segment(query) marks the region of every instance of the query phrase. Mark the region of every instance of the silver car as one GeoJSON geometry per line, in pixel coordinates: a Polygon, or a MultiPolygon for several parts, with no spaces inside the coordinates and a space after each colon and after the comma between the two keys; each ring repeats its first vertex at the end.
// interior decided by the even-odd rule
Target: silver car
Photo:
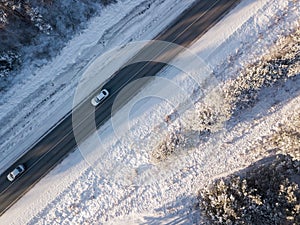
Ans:
{"type": "Polygon", "coordinates": [[[97,105],[107,97],[108,97],[109,93],[106,89],[102,89],[104,90],[101,90],[101,92],[91,100],[91,104],[96,107],[97,105]]]}
{"type": "Polygon", "coordinates": [[[7,175],[7,179],[12,182],[13,181],[14,181],[16,177],[17,177],[25,171],[25,169],[24,165],[21,164],[19,165],[11,172],[7,175]]]}

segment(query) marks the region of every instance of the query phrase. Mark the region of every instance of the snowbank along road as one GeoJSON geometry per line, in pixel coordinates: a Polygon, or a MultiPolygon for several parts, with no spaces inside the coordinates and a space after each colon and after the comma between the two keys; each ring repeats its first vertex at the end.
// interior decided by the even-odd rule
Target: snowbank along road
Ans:
{"type": "MultiPolygon", "coordinates": [[[[0,209],[2,214],[27,191],[70,152],[76,147],[76,143],[73,132],[72,121],[72,116],[70,112],[64,119],[27,153],[23,156],[1,175],[0,179],[1,183],[0,190],[1,191],[0,200],[1,204],[0,209]],[[6,180],[6,175],[14,168],[21,163],[25,165],[26,171],[12,183],[6,180]]],[[[165,64],[161,63],[147,62],[141,62],[133,64],[135,57],[139,57],[144,54],[153,56],[151,58],[156,58],[158,53],[163,54],[168,54],[169,60],[173,58],[179,53],[178,51],[168,52],[158,48],[150,44],[141,51],[127,63],[129,66],[123,68],[115,74],[112,77],[105,85],[93,92],[91,96],[82,103],[75,112],[82,117],[84,121],[78,127],[80,138],[85,139],[93,130],[89,129],[92,122],[96,121],[97,126],[103,124],[106,120],[110,118],[112,105],[120,89],[128,82],[146,76],[153,76],[163,68],[165,64]],[[90,103],[91,98],[103,88],[108,89],[111,94],[96,110],[94,115],[94,109],[90,103]]],[[[234,0],[220,0],[216,1],[199,1],[183,14],[163,32],[155,39],[170,42],[187,47],[216,23],[235,5],[240,1],[234,0]]],[[[141,86],[123,96],[125,101],[135,94],[141,87],[141,86]]]]}

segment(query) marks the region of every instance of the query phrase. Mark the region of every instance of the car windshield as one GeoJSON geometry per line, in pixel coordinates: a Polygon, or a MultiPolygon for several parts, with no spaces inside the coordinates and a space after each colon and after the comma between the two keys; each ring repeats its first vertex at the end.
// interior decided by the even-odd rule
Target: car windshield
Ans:
{"type": "Polygon", "coordinates": [[[97,96],[97,100],[99,101],[103,99],[104,95],[102,93],[97,96]]]}

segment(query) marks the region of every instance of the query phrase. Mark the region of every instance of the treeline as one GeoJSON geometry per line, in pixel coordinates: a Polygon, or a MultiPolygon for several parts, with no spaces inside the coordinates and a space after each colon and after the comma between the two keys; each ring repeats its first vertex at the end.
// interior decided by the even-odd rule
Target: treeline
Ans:
{"type": "Polygon", "coordinates": [[[48,59],[56,55],[69,39],[77,32],[85,27],[88,20],[93,16],[99,14],[101,7],[117,1],[115,0],[68,0],[64,1],[50,0],[0,0],[0,88],[0,92],[6,87],[11,79],[10,74],[25,63],[30,63],[35,59],[39,59],[36,66],[41,66],[48,59]]]}

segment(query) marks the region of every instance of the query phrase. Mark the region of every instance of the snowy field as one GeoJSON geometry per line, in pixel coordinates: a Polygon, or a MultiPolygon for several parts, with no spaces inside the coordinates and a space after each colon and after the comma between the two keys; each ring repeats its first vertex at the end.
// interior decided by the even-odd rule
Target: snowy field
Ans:
{"type": "MultiPolygon", "coordinates": [[[[204,139],[194,136],[194,131],[182,135],[193,140],[180,147],[185,150],[172,155],[163,162],[153,158],[153,151],[159,147],[157,144],[174,133],[180,136],[183,127],[195,128],[189,121],[202,108],[196,87],[192,78],[173,67],[167,67],[160,72],[158,80],[162,78],[167,79],[179,86],[189,95],[195,108],[184,111],[178,110],[181,105],[171,105],[164,99],[149,97],[139,102],[139,96],[135,97],[109,121],[105,124],[81,146],[52,171],[0,218],[0,224],[97,224],[101,223],[116,224],[185,224],[200,223],[199,213],[196,207],[196,194],[200,187],[212,178],[231,173],[252,163],[259,157],[250,151],[263,137],[269,135],[278,124],[284,124],[300,108],[299,78],[270,88],[262,93],[253,107],[249,109],[241,109],[238,115],[226,124],[210,128],[217,130],[204,139]],[[87,147],[95,151],[95,155],[104,149],[110,153],[108,158],[103,158],[100,164],[93,167],[82,157],[83,149],[87,147]],[[122,114],[133,104],[129,120],[129,130],[118,129],[124,125],[122,114]],[[180,117],[176,117],[175,111],[180,111],[180,117]],[[166,115],[170,115],[171,121],[166,121],[166,115]],[[113,127],[120,131],[114,134],[113,127]]],[[[47,80],[36,81],[35,87],[28,85],[27,101],[32,102],[29,109],[36,108],[32,112],[24,110],[16,116],[16,120],[5,126],[10,136],[16,135],[16,140],[21,140],[25,133],[16,131],[19,125],[36,130],[32,122],[34,118],[50,116],[54,119],[48,123],[49,126],[70,110],[74,88],[80,78],[80,73],[87,63],[101,51],[106,52],[110,46],[121,45],[133,40],[149,39],[155,35],[192,2],[153,1],[152,6],[140,18],[136,16],[126,21],[132,25],[130,30],[124,29],[122,24],[114,30],[126,36],[113,39],[105,47],[98,41],[102,31],[97,30],[97,18],[91,22],[89,29],[71,41],[61,54],[38,72],[48,71],[52,74],[58,74],[53,81],[53,75],[47,80]],[[164,22],[150,14],[154,12],[158,15],[163,12],[164,22]],[[36,99],[48,99],[34,106],[36,99]],[[60,109],[61,115],[52,116],[56,109],[60,109]],[[61,59],[74,60],[67,63],[61,59]],[[50,92],[56,93],[47,98],[50,92]]],[[[226,88],[227,80],[234,79],[241,70],[264,55],[271,54],[280,42],[299,25],[300,3],[296,1],[263,1],[244,0],[241,4],[193,45],[189,49],[206,63],[213,72],[211,76],[221,81],[218,88],[226,88]]],[[[2,125],[11,111],[17,110],[18,102],[8,101],[12,103],[1,117],[2,125]]],[[[8,140],[2,144],[1,149],[8,149],[4,156],[19,143],[8,140]]],[[[158,90],[159,84],[156,80],[146,86],[144,91],[158,90]]],[[[21,150],[14,155],[9,154],[3,164],[8,163],[20,154],[21,150]]],[[[142,10],[132,4],[127,10],[142,10]]],[[[111,15],[116,6],[112,9],[107,8],[107,15],[111,15]]],[[[41,133],[48,129],[42,127],[41,133]]],[[[123,7],[122,2],[116,7],[123,7]]],[[[19,88],[17,84],[13,93],[19,88]]],[[[32,82],[28,76],[28,84],[32,82]]],[[[38,137],[33,135],[33,140],[38,137]]]]}
{"type": "MultiPolygon", "coordinates": [[[[149,40],[153,38],[161,31],[175,18],[193,2],[193,0],[184,1],[146,0],[147,1],[136,0],[134,1],[121,1],[117,4],[107,7],[102,10],[101,16],[97,17],[90,21],[88,28],[79,35],[72,39],[59,55],[48,64],[32,73],[29,68],[22,70],[22,82],[17,83],[1,98],[0,113],[0,124],[1,128],[0,135],[0,157],[1,161],[0,174],[21,155],[51,127],[72,109],[73,97],[75,89],[80,79],[85,67],[97,56],[106,52],[115,47],[124,45],[129,42],[143,40],[149,40]],[[161,17],[161,21],[157,20],[161,17]]],[[[105,81],[108,77],[101,77],[105,81]]]]}

